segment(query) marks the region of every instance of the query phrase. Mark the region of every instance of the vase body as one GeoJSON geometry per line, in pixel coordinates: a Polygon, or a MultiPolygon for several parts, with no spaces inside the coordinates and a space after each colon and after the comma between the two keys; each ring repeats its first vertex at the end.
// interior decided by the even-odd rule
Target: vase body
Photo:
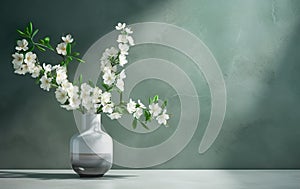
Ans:
{"type": "Polygon", "coordinates": [[[112,167],[113,151],[113,145],[112,138],[105,132],[101,128],[101,114],[83,114],[82,117],[81,125],[80,125],[82,132],[73,136],[70,142],[70,148],[71,164],[73,169],[79,176],[84,177],[97,177],[102,176],[112,167]]]}

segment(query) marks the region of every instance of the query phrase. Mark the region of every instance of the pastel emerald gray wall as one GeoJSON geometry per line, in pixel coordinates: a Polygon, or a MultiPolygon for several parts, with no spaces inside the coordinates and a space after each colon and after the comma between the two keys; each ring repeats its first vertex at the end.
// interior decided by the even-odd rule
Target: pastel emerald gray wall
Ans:
{"type": "MultiPolygon", "coordinates": [[[[209,89],[201,72],[195,71],[192,62],[172,49],[155,45],[141,45],[132,49],[131,61],[147,57],[159,57],[172,61],[183,68],[196,86],[201,106],[200,120],[197,131],[185,149],[175,157],[165,163],[153,168],[300,168],[300,124],[300,35],[300,2],[295,0],[278,1],[272,0],[238,0],[218,1],[214,0],[174,1],[56,1],[1,1],[0,6],[1,21],[0,50],[1,63],[0,118],[0,168],[69,168],[69,139],[77,130],[72,113],[59,108],[54,95],[40,90],[29,77],[14,76],[11,61],[17,35],[15,29],[22,28],[31,20],[40,30],[40,37],[48,35],[58,42],[61,35],[71,32],[77,41],[77,50],[84,54],[91,45],[102,36],[111,31],[117,22],[124,21],[130,24],[141,22],[162,22],[176,25],[190,31],[205,43],[211,51],[219,64],[226,82],[227,94],[227,110],[222,130],[212,147],[205,154],[198,154],[198,147],[208,121],[211,106],[209,89]]],[[[177,127],[162,128],[148,135],[128,134],[115,122],[111,122],[110,130],[115,138],[126,144],[137,147],[150,146],[164,140],[175,131],[177,127]]],[[[136,98],[155,85],[158,93],[165,97],[174,91],[168,84],[154,80],[141,82],[134,90],[131,95],[136,98]]],[[[77,64],[72,64],[69,69],[72,78],[75,73],[77,64]]],[[[168,109],[176,114],[176,105],[168,109]]],[[[56,62],[55,57],[49,57],[48,62],[56,62]]],[[[179,118],[175,117],[170,122],[176,124],[179,118]]],[[[108,119],[104,117],[103,121],[108,124],[108,119]]],[[[174,99],[172,103],[176,104],[178,100],[174,99]]]]}

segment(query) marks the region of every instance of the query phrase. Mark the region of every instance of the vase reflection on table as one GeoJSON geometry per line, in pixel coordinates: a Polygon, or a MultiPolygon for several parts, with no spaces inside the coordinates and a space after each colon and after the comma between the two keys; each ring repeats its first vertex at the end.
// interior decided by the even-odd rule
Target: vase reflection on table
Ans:
{"type": "Polygon", "coordinates": [[[73,136],[70,142],[70,148],[71,164],[74,171],[81,177],[100,177],[104,175],[112,166],[113,160],[113,145],[112,138],[105,132],[101,128],[101,114],[82,114],[81,128],[82,132],[73,136]]]}

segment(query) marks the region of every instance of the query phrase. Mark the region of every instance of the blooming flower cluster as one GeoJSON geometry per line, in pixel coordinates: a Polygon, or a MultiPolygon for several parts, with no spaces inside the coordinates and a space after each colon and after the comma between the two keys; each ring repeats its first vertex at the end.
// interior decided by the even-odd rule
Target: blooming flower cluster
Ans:
{"type": "Polygon", "coordinates": [[[134,32],[128,27],[127,28],[125,23],[122,24],[120,23],[116,26],[116,30],[120,31],[120,33],[117,40],[118,44],[118,49],[117,49],[113,47],[106,49],[102,56],[101,61],[101,69],[103,76],[103,80],[104,84],[108,87],[115,85],[122,93],[124,90],[124,81],[123,81],[126,77],[124,69],[118,72],[118,66],[123,67],[128,63],[126,56],[128,55],[128,51],[130,47],[134,45],[134,41],[132,37],[133,36],[129,36],[134,32]]]}
{"type": "Polygon", "coordinates": [[[134,118],[133,127],[135,127],[138,121],[146,128],[145,122],[156,119],[159,124],[167,125],[169,117],[166,108],[166,102],[159,106],[158,96],[150,99],[148,108],[139,100],[136,102],[131,99],[127,103],[122,100],[122,93],[124,90],[124,80],[126,77],[124,66],[128,63],[127,57],[130,46],[134,46],[134,41],[131,35],[134,32],[124,23],[120,23],[115,27],[120,33],[117,38],[118,48],[112,47],[105,50],[100,60],[100,71],[101,69],[104,90],[90,83],[84,83],[80,80],[78,86],[70,82],[67,75],[67,65],[74,59],[83,62],[77,57],[80,53],[72,53],[71,51],[74,40],[70,34],[62,37],[62,42],[58,43],[55,50],[50,44],[50,37],[45,37],[39,43],[32,41],[38,30],[33,31],[32,23],[23,31],[18,30],[19,34],[26,39],[17,40],[16,52],[12,55],[13,59],[12,64],[16,74],[24,75],[28,73],[31,74],[31,77],[36,79],[42,89],[48,91],[53,87],[55,90],[55,97],[62,107],[68,110],[78,110],[84,113],[98,114],[102,112],[107,114],[112,119],[120,119],[125,112],[132,114],[134,118]],[[63,57],[63,60],[58,64],[54,66],[45,63],[41,64],[38,59],[37,55],[33,52],[34,48],[44,51],[48,49],[63,57]],[[120,93],[120,102],[116,105],[111,98],[113,89],[120,93]],[[144,121],[140,120],[143,116],[144,121]]]}
{"type": "MultiPolygon", "coordinates": [[[[147,115],[151,116],[157,120],[159,124],[163,124],[166,125],[169,118],[169,115],[165,113],[167,112],[166,108],[163,110],[162,108],[156,100],[153,100],[149,106],[149,110],[148,111],[146,107],[144,104],[143,105],[139,99],[137,103],[131,99],[130,100],[127,104],[127,111],[131,114],[133,114],[133,117],[137,119],[141,119],[140,118],[146,111],[146,115],[149,114],[147,115]]],[[[163,107],[165,106],[164,104],[163,107]]]]}
{"type": "Polygon", "coordinates": [[[24,54],[20,52],[25,50],[23,49],[28,49],[27,44],[28,46],[28,42],[24,39],[23,38],[22,43],[19,39],[17,48],[15,49],[20,49],[19,51],[14,53],[12,56],[14,58],[12,62],[13,66],[15,70],[15,73],[19,74],[24,75],[27,73],[30,73],[33,78],[39,77],[38,76],[41,70],[42,69],[40,65],[36,64],[36,59],[37,57],[35,53],[29,52],[28,52],[24,54]]]}

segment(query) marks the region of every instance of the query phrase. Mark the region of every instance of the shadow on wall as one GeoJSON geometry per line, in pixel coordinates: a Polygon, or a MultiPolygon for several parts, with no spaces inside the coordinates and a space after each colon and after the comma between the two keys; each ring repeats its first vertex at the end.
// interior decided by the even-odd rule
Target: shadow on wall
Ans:
{"type": "MultiPolygon", "coordinates": [[[[272,58],[267,61],[262,57],[256,57],[258,61],[250,61],[240,60],[240,64],[255,64],[256,68],[253,73],[248,74],[250,78],[244,78],[245,83],[253,79],[256,84],[257,90],[253,91],[248,91],[247,86],[241,85],[239,89],[241,93],[248,93],[250,99],[256,98],[256,102],[251,105],[253,109],[249,112],[239,112],[240,118],[233,115],[232,119],[240,120],[238,125],[228,125],[232,123],[229,118],[225,121],[229,128],[223,130],[230,138],[220,140],[230,140],[230,145],[219,147],[219,150],[228,151],[227,155],[222,162],[224,168],[300,168],[300,153],[299,149],[300,137],[300,129],[299,125],[300,119],[299,115],[300,109],[300,87],[299,83],[300,79],[300,21],[294,25],[286,25],[280,23],[292,31],[286,31],[287,35],[274,39],[275,43],[278,47],[276,51],[271,54],[272,58]],[[257,78],[259,74],[264,74],[263,78],[257,78]]],[[[232,106],[240,106],[233,101],[238,99],[231,96],[232,106]]],[[[278,25],[274,22],[273,30],[276,35],[278,25]]],[[[260,42],[267,44],[268,40],[260,42]]],[[[239,100],[247,101],[247,98],[239,100]]],[[[230,110],[236,107],[229,107],[230,110]]]]}

